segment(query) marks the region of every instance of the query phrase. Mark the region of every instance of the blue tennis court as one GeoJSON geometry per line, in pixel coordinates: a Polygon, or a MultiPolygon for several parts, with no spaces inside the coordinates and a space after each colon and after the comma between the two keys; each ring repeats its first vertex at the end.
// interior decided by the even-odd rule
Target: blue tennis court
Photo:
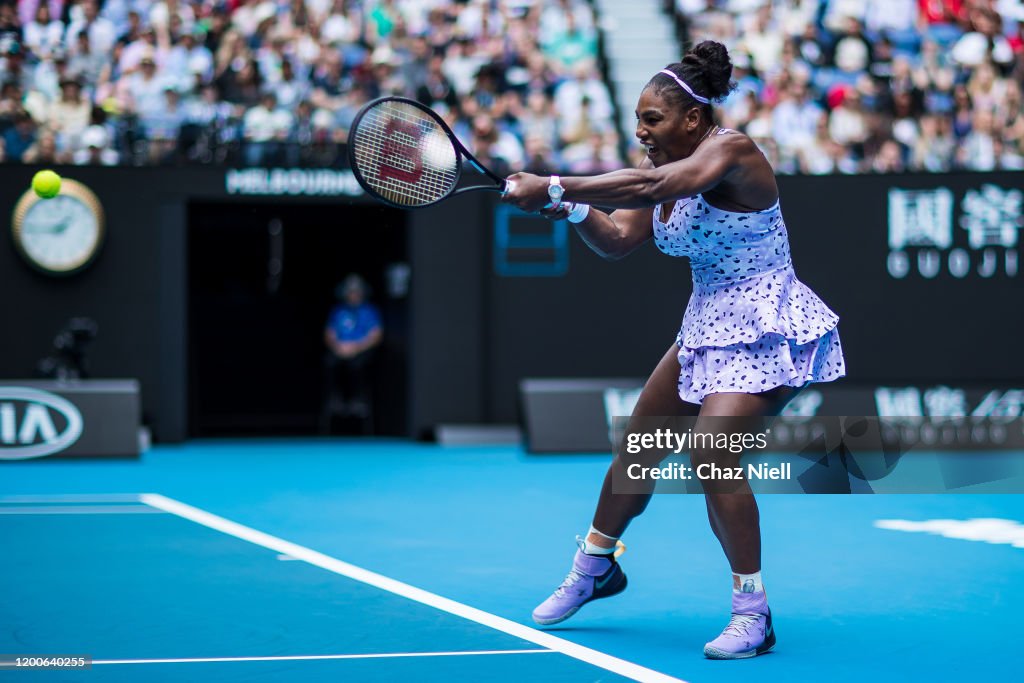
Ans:
{"type": "Polygon", "coordinates": [[[210,441],[153,449],[139,462],[39,462],[9,467],[0,489],[0,535],[5,551],[0,653],[88,655],[96,662],[89,671],[23,671],[6,676],[20,680],[203,681],[383,680],[728,681],[754,674],[774,681],[1011,679],[1017,669],[1012,657],[987,655],[1014,651],[1014,626],[1024,602],[1018,587],[1024,544],[1024,502],[1017,496],[762,496],[766,586],[772,593],[780,644],[771,655],[740,663],[703,660],[701,647],[728,619],[721,609],[729,571],[706,524],[701,496],[658,496],[627,537],[629,548],[622,561],[631,586],[623,596],[589,605],[572,620],[544,632],[534,628],[528,613],[567,572],[575,534],[586,524],[605,456],[528,457],[517,447],[455,448],[402,441],[210,441]]]}

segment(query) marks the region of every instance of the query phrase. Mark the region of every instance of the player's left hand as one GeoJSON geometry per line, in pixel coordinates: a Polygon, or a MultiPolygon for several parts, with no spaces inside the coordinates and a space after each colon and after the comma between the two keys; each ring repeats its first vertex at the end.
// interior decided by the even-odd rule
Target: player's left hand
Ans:
{"type": "Polygon", "coordinates": [[[566,204],[563,202],[556,207],[548,208],[544,208],[540,210],[540,215],[551,220],[565,220],[569,215],[569,211],[566,204]]]}
{"type": "Polygon", "coordinates": [[[507,177],[508,190],[502,197],[502,201],[516,206],[523,211],[534,213],[543,209],[551,202],[547,194],[549,181],[547,178],[527,173],[520,172],[507,177]]]}

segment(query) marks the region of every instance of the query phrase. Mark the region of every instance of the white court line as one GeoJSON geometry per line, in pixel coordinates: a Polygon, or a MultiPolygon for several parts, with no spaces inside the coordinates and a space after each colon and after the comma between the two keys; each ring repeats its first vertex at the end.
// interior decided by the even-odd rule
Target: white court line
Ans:
{"type": "Polygon", "coordinates": [[[18,494],[14,495],[0,495],[0,504],[7,503],[20,503],[24,504],[37,503],[136,503],[140,502],[139,494],[49,494],[45,495],[31,494],[18,494]]]}
{"type": "Polygon", "coordinates": [[[52,515],[61,514],[65,515],[72,514],[165,514],[164,511],[143,505],[116,505],[112,506],[90,505],[66,506],[22,506],[0,505],[0,515],[52,515]]]}
{"type": "Polygon", "coordinates": [[[329,571],[472,621],[634,680],[653,683],[686,683],[679,679],[578,644],[438,595],[270,535],[158,494],[142,494],[139,498],[142,502],[210,528],[249,542],[296,558],[329,571]]]}
{"type": "Polygon", "coordinates": [[[965,520],[941,519],[918,521],[895,519],[877,520],[873,525],[878,528],[897,531],[926,533],[954,539],[985,542],[992,544],[1007,544],[1017,548],[1024,548],[1024,525],[1015,520],[992,518],[977,518],[965,520]]]}
{"type": "Polygon", "coordinates": [[[155,664],[166,663],[201,663],[224,662],[332,660],[394,658],[469,656],[523,654],[554,654],[555,650],[545,649],[526,649],[518,650],[464,651],[440,652],[388,653],[290,656],[240,657],[206,658],[144,659],[114,660],[92,660],[93,665],[155,664]]]}

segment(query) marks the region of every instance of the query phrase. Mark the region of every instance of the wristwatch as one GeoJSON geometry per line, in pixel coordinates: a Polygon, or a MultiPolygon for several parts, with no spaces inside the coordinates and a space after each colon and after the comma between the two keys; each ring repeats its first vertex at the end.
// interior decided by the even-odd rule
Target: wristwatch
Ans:
{"type": "Polygon", "coordinates": [[[560,178],[556,175],[550,176],[548,191],[548,195],[554,208],[560,205],[565,191],[563,187],[560,183],[560,178]]]}

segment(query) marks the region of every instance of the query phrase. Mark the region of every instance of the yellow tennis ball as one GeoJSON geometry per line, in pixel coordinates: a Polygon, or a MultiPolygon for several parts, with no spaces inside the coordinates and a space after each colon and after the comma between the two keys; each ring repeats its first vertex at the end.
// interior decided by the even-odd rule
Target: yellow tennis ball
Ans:
{"type": "Polygon", "coordinates": [[[59,194],[61,186],[61,178],[58,174],[51,170],[42,170],[35,174],[32,181],[32,187],[38,196],[45,198],[51,198],[59,194]]]}

